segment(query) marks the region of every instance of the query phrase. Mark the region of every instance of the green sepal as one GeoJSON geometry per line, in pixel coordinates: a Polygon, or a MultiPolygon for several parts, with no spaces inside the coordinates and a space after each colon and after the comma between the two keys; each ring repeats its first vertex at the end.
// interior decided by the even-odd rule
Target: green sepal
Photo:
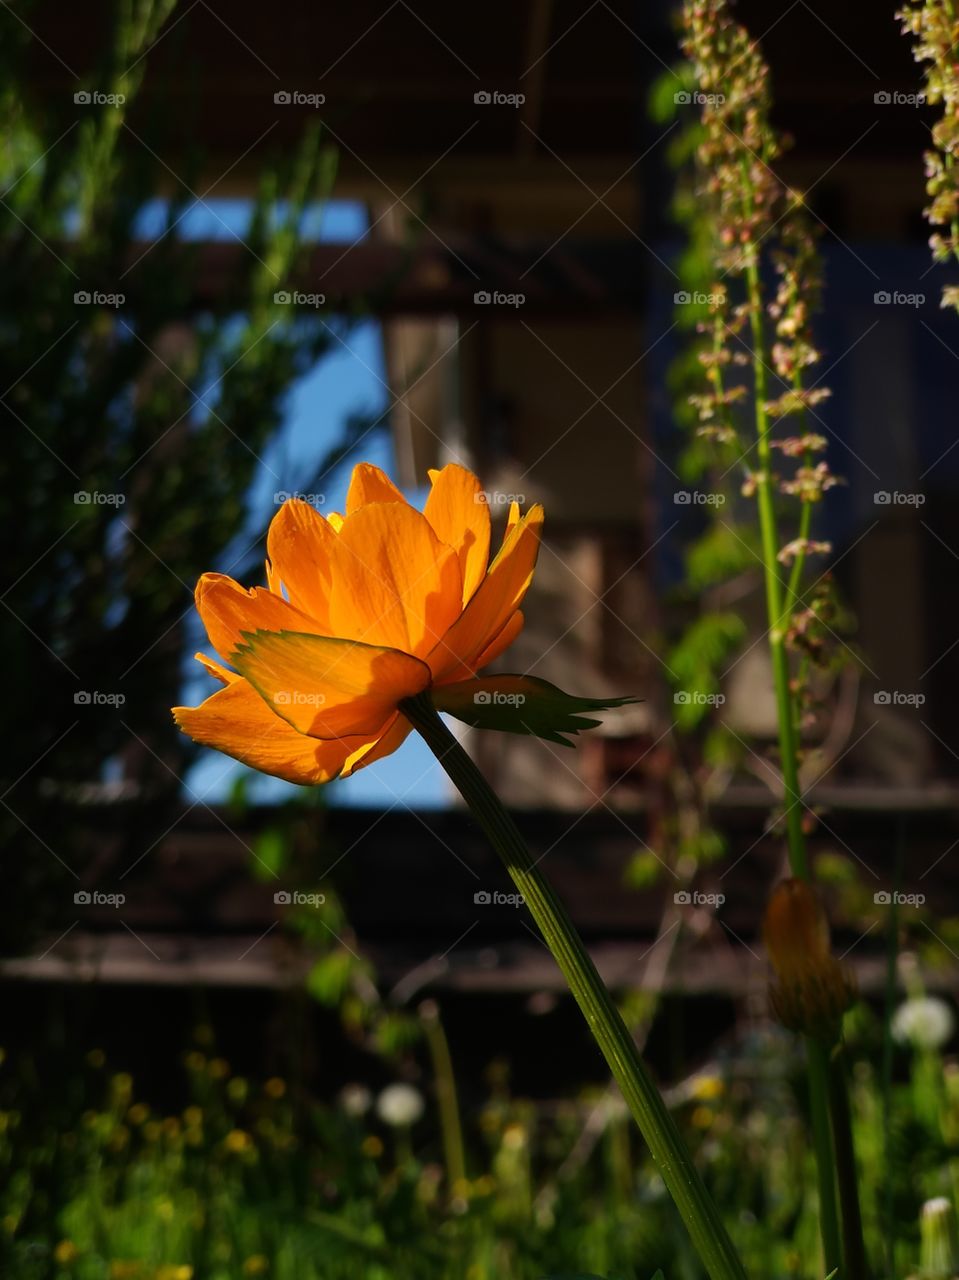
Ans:
{"type": "Polygon", "coordinates": [[[432,702],[436,709],[475,727],[535,736],[566,746],[575,745],[565,735],[573,735],[602,723],[581,713],[609,710],[642,700],[631,696],[609,699],[592,699],[569,695],[545,680],[525,675],[504,674],[436,686],[431,691],[432,702]]]}

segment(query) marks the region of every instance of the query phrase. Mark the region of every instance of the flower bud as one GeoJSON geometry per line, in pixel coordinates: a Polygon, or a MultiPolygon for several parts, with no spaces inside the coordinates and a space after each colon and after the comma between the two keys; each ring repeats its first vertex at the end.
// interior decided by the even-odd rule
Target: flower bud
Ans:
{"type": "Polygon", "coordinates": [[[771,896],[764,919],[764,941],[777,978],[770,988],[771,1007],[778,1020],[789,1029],[807,1034],[831,1044],[839,1035],[842,1016],[851,1004],[854,992],[850,979],[831,951],[828,921],[815,890],[803,881],[793,878],[779,884],[771,896]]]}

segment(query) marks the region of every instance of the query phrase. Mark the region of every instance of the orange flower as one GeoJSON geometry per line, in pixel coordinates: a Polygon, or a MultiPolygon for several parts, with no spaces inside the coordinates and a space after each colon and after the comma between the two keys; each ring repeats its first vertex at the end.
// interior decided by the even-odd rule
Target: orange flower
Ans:
{"type": "Polygon", "coordinates": [[[294,782],[312,784],[347,775],[399,748],[412,727],[398,709],[401,701],[427,688],[469,679],[506,649],[524,625],[519,608],[533,575],[544,511],[535,505],[522,518],[516,503],[511,504],[503,544],[490,564],[490,512],[476,476],[455,464],[430,473],[432,488],[422,514],[411,506],[382,471],[366,463],[354,468],[343,516],[333,513],[326,519],[304,501],[288,500],[272,520],[267,539],[267,588],[245,588],[223,574],[205,573],[196,587],[196,604],[212,646],[227,665],[199,653],[196,658],[225,686],[196,708],[174,707],[177,725],[195,741],[217,749],[257,769],[294,782]]]}

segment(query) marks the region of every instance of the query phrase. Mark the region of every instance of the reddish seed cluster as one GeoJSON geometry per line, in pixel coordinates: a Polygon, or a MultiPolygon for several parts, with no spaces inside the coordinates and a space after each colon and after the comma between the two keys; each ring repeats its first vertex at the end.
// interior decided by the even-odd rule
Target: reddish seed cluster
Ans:
{"type": "MultiPolygon", "coordinates": [[[[773,386],[784,389],[763,404],[770,423],[770,444],[799,464],[792,475],[774,478],[780,493],[814,504],[837,482],[825,462],[814,458],[825,450],[825,438],[809,430],[806,419],[830,393],[826,387],[804,384],[821,357],[812,340],[811,317],[819,303],[821,268],[813,229],[801,195],[782,184],[773,167],[784,146],[770,124],[769,72],[757,42],[731,17],[727,0],[687,0],[683,12],[683,46],[701,103],[701,129],[695,151],[697,227],[717,276],[709,318],[699,328],[707,336],[698,357],[706,376],[706,389],[689,399],[701,423],[699,435],[720,445],[736,446],[742,458],[750,456],[738,429],[737,408],[749,394],[749,386],[735,378],[735,368],[752,362],[756,301],[742,283],[758,269],[761,255],[768,254],[778,276],[773,298],[758,302],[766,350],[760,352],[773,386]],[[801,428],[797,435],[772,437],[772,432],[787,418],[796,418],[801,428]]],[[[829,551],[828,544],[803,538],[804,554],[829,551]]],[[[747,496],[755,495],[757,477],[747,470],[741,491],[747,496]]]]}

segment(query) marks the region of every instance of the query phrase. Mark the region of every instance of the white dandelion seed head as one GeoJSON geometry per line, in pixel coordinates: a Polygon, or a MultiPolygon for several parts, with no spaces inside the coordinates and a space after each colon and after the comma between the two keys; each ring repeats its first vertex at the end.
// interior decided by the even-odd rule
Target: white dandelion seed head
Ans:
{"type": "Polygon", "coordinates": [[[424,1101],[419,1091],[411,1085],[402,1082],[389,1085],[383,1089],[377,1100],[376,1109],[381,1120],[392,1127],[409,1127],[422,1117],[424,1109],[424,1101]]]}
{"type": "Polygon", "coordinates": [[[950,1040],[955,1029],[955,1017],[950,1005],[942,999],[932,996],[917,996],[909,999],[899,1006],[892,1019],[892,1033],[897,1042],[910,1044],[915,1048],[939,1050],[950,1040]]]}

